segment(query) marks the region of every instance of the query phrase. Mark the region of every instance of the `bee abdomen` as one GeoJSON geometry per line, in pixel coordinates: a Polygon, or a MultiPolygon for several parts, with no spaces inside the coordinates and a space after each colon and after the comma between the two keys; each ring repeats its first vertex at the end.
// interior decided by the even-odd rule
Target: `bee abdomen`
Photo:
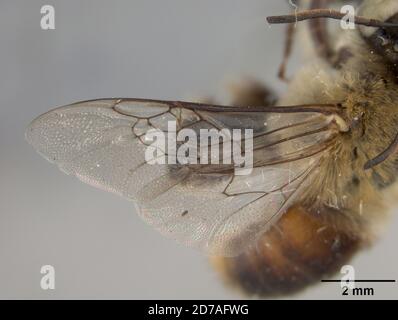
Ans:
{"type": "Polygon", "coordinates": [[[311,284],[318,283],[321,279],[326,278],[337,272],[342,265],[346,263],[361,245],[361,240],[350,231],[345,221],[334,223],[328,218],[324,218],[325,215],[314,215],[297,205],[288,210],[281,218],[278,223],[259,240],[256,247],[249,249],[237,257],[229,258],[216,257],[213,261],[217,269],[221,272],[227,283],[242,290],[249,295],[266,296],[275,296],[294,293],[311,284]]]}

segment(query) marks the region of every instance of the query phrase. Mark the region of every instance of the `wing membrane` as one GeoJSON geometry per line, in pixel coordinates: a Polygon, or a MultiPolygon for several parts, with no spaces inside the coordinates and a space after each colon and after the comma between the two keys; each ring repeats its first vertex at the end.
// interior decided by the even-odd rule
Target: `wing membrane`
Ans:
{"type": "Polygon", "coordinates": [[[318,108],[311,106],[281,110],[277,108],[261,109],[208,106],[190,103],[129,99],[105,99],[83,102],[56,109],[45,114],[33,121],[26,133],[27,139],[37,151],[50,161],[56,163],[62,171],[76,176],[82,181],[99,188],[113,192],[138,203],[141,217],[164,234],[185,244],[202,249],[209,253],[231,256],[239,254],[243,250],[268,228],[301,193],[317,170],[321,158],[339,133],[331,116],[332,107],[318,108]],[[201,166],[185,165],[149,164],[145,161],[146,133],[152,129],[160,130],[168,135],[168,121],[177,122],[177,132],[187,127],[197,133],[202,129],[253,129],[254,168],[251,174],[243,176],[236,175],[233,169],[235,164],[227,165],[205,165],[201,166]]]}

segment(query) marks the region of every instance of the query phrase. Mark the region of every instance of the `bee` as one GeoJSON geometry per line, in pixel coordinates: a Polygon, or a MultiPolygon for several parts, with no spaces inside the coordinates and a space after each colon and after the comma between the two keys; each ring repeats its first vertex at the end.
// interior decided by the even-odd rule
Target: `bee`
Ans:
{"type": "Polygon", "coordinates": [[[139,99],[105,99],[80,102],[53,110],[39,117],[31,123],[26,133],[27,140],[40,154],[66,172],[93,186],[121,195],[137,204],[140,216],[164,235],[208,253],[213,264],[228,284],[251,295],[264,297],[291,294],[332,275],[359,250],[370,245],[377,234],[376,227],[389,210],[385,200],[394,192],[398,169],[398,68],[398,3],[394,0],[376,0],[353,1],[358,13],[355,30],[343,30],[326,23],[325,18],[342,19],[341,14],[328,8],[348,1],[313,0],[299,2],[299,10],[295,14],[268,18],[270,23],[289,23],[284,62],[280,74],[283,79],[297,25],[303,43],[312,46],[309,65],[303,68],[290,80],[288,90],[275,104],[271,89],[254,83],[238,91],[232,106],[204,103],[139,99]],[[203,164],[179,163],[149,164],[144,155],[149,145],[145,135],[154,128],[169,137],[172,133],[167,125],[171,120],[176,123],[176,134],[187,128],[199,134],[202,129],[250,129],[253,133],[253,168],[249,174],[239,175],[236,170],[237,164],[203,164]],[[298,22],[310,18],[309,24],[298,22]]]}

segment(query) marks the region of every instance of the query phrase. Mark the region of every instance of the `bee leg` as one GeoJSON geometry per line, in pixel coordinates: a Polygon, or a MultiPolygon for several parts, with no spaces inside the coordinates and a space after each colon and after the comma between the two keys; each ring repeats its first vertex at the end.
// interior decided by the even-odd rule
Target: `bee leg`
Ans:
{"type": "MultiPolygon", "coordinates": [[[[332,65],[334,64],[332,60],[334,55],[331,45],[329,41],[328,36],[326,21],[319,19],[309,20],[309,28],[312,40],[313,40],[315,49],[319,57],[324,59],[332,65]]],[[[286,28],[286,34],[285,39],[283,59],[278,72],[278,78],[286,82],[290,82],[286,77],[286,70],[288,62],[292,52],[294,41],[296,28],[296,24],[289,24],[286,28]]],[[[309,9],[318,9],[327,8],[330,3],[334,1],[330,0],[311,0],[309,3],[309,9]]],[[[296,0],[296,6],[301,5],[300,1],[296,0]]]]}
{"type": "MultiPolygon", "coordinates": [[[[334,54],[331,44],[330,44],[326,21],[323,19],[313,19],[309,21],[309,30],[310,36],[314,44],[314,47],[317,55],[321,58],[332,64],[331,60],[334,54]]],[[[282,63],[279,69],[278,77],[282,80],[287,81],[285,76],[286,66],[292,51],[295,32],[296,24],[291,24],[287,25],[284,54],[282,63]]],[[[333,0],[312,0],[302,1],[295,1],[296,10],[299,5],[300,10],[305,9],[313,10],[314,9],[321,9],[328,8],[331,3],[336,2],[333,0]]],[[[291,0],[289,3],[292,4],[291,0]]]]}
{"type": "Polygon", "coordinates": [[[284,53],[282,62],[279,68],[278,74],[278,78],[282,80],[286,82],[290,81],[286,78],[286,70],[289,59],[291,55],[294,41],[295,31],[295,25],[293,24],[289,24],[286,28],[286,35],[284,49],[284,53]]]}
{"type": "MultiPolygon", "coordinates": [[[[347,47],[340,48],[337,52],[333,48],[329,40],[329,35],[327,27],[326,20],[322,19],[314,19],[309,21],[310,34],[314,44],[314,46],[319,57],[323,59],[330,64],[333,68],[337,69],[341,69],[342,67],[353,55],[347,47]]],[[[310,4],[309,9],[319,9],[330,8],[330,5],[337,4],[339,1],[333,0],[311,0],[310,4]]],[[[345,3],[341,0],[342,5],[345,3]]]]}
{"type": "MultiPolygon", "coordinates": [[[[332,58],[334,54],[332,47],[329,40],[329,34],[328,34],[326,21],[323,19],[314,19],[309,21],[309,26],[312,39],[314,43],[314,46],[319,56],[324,59],[332,65],[332,58]]],[[[322,9],[327,8],[332,1],[330,0],[312,0],[310,5],[310,9],[322,9]]]]}

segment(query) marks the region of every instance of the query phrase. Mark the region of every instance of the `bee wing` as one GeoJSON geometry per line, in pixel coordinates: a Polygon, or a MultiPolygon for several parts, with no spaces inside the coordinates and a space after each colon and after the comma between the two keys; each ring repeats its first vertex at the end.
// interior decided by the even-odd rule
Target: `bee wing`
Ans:
{"type": "Polygon", "coordinates": [[[52,110],[33,121],[26,132],[26,138],[40,154],[50,161],[56,163],[62,171],[76,176],[85,183],[120,195],[139,204],[141,217],[164,234],[190,246],[201,248],[209,253],[230,256],[237,255],[267,229],[302,192],[317,169],[318,163],[338,133],[330,116],[315,112],[298,112],[290,113],[246,111],[235,111],[240,109],[176,102],[130,99],[107,99],[82,102],[52,110]],[[200,129],[243,128],[253,129],[253,159],[254,167],[250,175],[237,175],[232,166],[214,165],[201,166],[149,164],[145,159],[145,152],[148,147],[145,140],[145,134],[154,127],[167,134],[169,121],[176,121],[178,131],[188,127],[198,134],[200,129]]]}

